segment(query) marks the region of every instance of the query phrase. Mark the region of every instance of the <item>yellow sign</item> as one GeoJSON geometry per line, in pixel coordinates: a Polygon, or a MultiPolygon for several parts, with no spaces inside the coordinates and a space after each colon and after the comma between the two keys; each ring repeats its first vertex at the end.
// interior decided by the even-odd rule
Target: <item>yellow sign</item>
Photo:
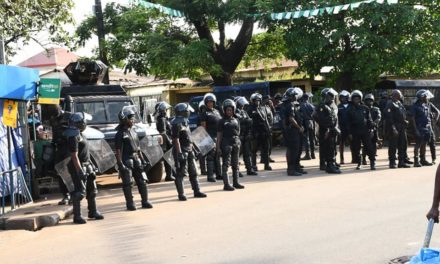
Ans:
{"type": "Polygon", "coordinates": [[[16,128],[17,126],[17,119],[18,105],[18,101],[8,100],[4,100],[3,115],[2,121],[5,126],[10,126],[8,127],[16,128]]]}

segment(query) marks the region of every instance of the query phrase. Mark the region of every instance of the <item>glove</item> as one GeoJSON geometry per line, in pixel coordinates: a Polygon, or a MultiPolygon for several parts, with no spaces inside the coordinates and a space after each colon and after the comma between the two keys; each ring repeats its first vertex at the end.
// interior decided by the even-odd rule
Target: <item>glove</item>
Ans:
{"type": "Polygon", "coordinates": [[[142,166],[145,170],[148,166],[148,162],[143,159],[142,158],[141,163],[142,166]]]}
{"type": "Polygon", "coordinates": [[[81,181],[82,179],[83,181],[87,179],[87,176],[85,172],[81,169],[77,172],[77,175],[81,181]]]}

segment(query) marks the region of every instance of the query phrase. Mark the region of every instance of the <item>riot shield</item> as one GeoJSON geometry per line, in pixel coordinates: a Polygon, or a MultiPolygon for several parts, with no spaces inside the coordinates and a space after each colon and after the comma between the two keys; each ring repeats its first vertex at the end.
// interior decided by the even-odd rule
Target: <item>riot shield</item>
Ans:
{"type": "Polygon", "coordinates": [[[168,150],[168,151],[164,153],[163,158],[165,162],[169,164],[174,172],[176,172],[175,161],[173,154],[174,147],[168,150]]]}
{"type": "Polygon", "coordinates": [[[150,165],[150,169],[152,167],[162,159],[164,153],[163,152],[161,145],[157,142],[153,142],[154,138],[147,136],[140,141],[140,147],[142,152],[146,157],[150,165]]]}
{"type": "Polygon", "coordinates": [[[117,161],[115,156],[109,144],[104,139],[100,139],[98,140],[88,140],[90,154],[98,168],[99,173],[103,174],[103,173],[112,168],[116,165],[117,161]]]}
{"type": "Polygon", "coordinates": [[[71,159],[72,158],[68,157],[63,160],[57,163],[56,163],[54,167],[57,173],[62,179],[66,186],[69,192],[73,192],[74,190],[74,183],[73,183],[71,174],[69,170],[69,167],[74,165],[69,163],[71,163],[71,159]]]}
{"type": "Polygon", "coordinates": [[[199,127],[192,131],[192,139],[194,144],[195,144],[199,151],[202,156],[204,156],[215,147],[215,143],[216,144],[206,131],[204,127],[200,126],[199,127]]]}

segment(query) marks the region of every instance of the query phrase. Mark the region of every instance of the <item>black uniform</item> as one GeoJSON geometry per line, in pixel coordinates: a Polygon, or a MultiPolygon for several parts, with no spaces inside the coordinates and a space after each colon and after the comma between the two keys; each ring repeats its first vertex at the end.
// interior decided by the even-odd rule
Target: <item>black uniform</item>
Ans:
{"type": "Polygon", "coordinates": [[[302,116],[303,116],[303,123],[304,131],[302,139],[303,137],[303,145],[306,152],[305,160],[310,158],[314,159],[315,157],[314,151],[315,149],[315,126],[314,121],[312,116],[315,110],[315,106],[307,101],[305,101],[300,104],[302,116]]]}
{"type": "Polygon", "coordinates": [[[246,111],[242,109],[237,109],[236,111],[236,115],[239,121],[240,127],[240,135],[241,147],[243,158],[248,175],[249,174],[253,171],[253,168],[254,164],[252,164],[251,157],[251,135],[252,119],[251,119],[246,111]]]}
{"type": "Polygon", "coordinates": [[[432,136],[428,143],[430,148],[432,163],[435,164],[436,156],[436,137],[434,127],[436,127],[437,121],[439,117],[440,113],[440,110],[436,107],[430,101],[429,103],[431,115],[430,119],[431,117],[432,136]]]}
{"type": "Polygon", "coordinates": [[[427,165],[426,156],[426,146],[433,136],[432,134],[431,113],[431,108],[428,103],[424,103],[419,100],[412,106],[411,113],[415,122],[415,127],[416,143],[414,147],[414,151],[415,165],[419,164],[419,161],[423,164],[427,165]]]}
{"type": "Polygon", "coordinates": [[[132,176],[138,186],[138,190],[141,197],[142,207],[147,208],[152,208],[148,200],[148,192],[146,184],[146,175],[144,171],[144,164],[142,164],[143,158],[139,156],[140,146],[139,140],[137,134],[134,129],[121,125],[117,126],[117,132],[115,136],[115,148],[121,151],[121,155],[122,163],[119,169],[119,174],[122,180],[123,186],[123,190],[126,201],[127,207],[130,210],[135,209],[132,193],[132,176]]]}
{"type": "Polygon", "coordinates": [[[96,202],[96,195],[97,193],[95,168],[91,162],[90,157],[87,140],[85,136],[80,133],[76,136],[67,137],[67,146],[69,153],[73,153],[77,152],[77,154],[83,173],[78,173],[72,163],[69,163],[69,170],[72,176],[72,181],[74,185],[74,189],[71,194],[73,205],[73,212],[76,222],[76,218],[81,218],[80,202],[85,196],[88,202],[89,218],[93,218],[97,215],[96,202]]]}
{"type": "Polygon", "coordinates": [[[371,137],[373,133],[373,126],[371,117],[370,110],[367,106],[361,104],[357,105],[353,104],[348,108],[347,116],[348,114],[349,128],[349,133],[353,136],[352,143],[352,150],[358,164],[358,169],[361,164],[361,144],[363,144],[365,148],[367,156],[368,156],[373,170],[375,162],[375,156],[372,147],[371,137]]]}
{"type": "Polygon", "coordinates": [[[400,101],[394,101],[390,100],[387,105],[385,110],[386,126],[386,134],[388,138],[389,142],[389,148],[388,152],[390,164],[390,166],[395,166],[396,158],[396,150],[398,153],[398,160],[400,166],[404,166],[407,155],[407,134],[406,132],[408,123],[406,119],[407,115],[406,109],[400,101]]]}
{"type": "MultiPolygon", "coordinates": [[[[272,131],[274,123],[274,109],[271,108],[270,105],[266,104],[264,104],[261,106],[265,113],[265,114],[269,128],[269,135],[266,139],[268,147],[268,162],[272,161],[271,160],[270,155],[271,155],[272,147],[272,131]]],[[[259,163],[263,163],[265,164],[266,162],[262,156],[261,158],[261,162],[259,163]]]]}
{"type": "Polygon", "coordinates": [[[239,167],[239,162],[240,144],[241,146],[239,135],[240,137],[240,126],[238,120],[234,117],[224,117],[219,121],[218,126],[218,132],[222,134],[221,143],[220,147],[221,149],[223,163],[222,166],[222,174],[225,187],[229,185],[228,173],[227,173],[229,165],[231,165],[233,178],[234,187],[238,187],[239,167]]]}
{"type": "Polygon", "coordinates": [[[297,124],[300,126],[304,123],[300,111],[300,106],[298,102],[294,101],[287,100],[282,103],[282,114],[283,132],[283,136],[286,146],[287,172],[288,175],[296,176],[300,176],[302,171],[300,167],[301,149],[301,134],[300,130],[291,123],[290,119],[294,118],[297,124]]]}
{"type": "MultiPolygon", "coordinates": [[[[217,131],[218,121],[222,118],[218,110],[214,108],[212,109],[206,108],[206,110],[200,114],[200,122],[205,122],[206,126],[206,130],[207,132],[215,143],[217,136],[217,131]]],[[[207,155],[206,159],[207,171],[207,175],[208,181],[214,181],[214,172],[217,179],[222,179],[221,174],[221,168],[220,157],[216,154],[216,150],[214,147],[207,155]]]]}
{"type": "Polygon", "coordinates": [[[184,177],[188,175],[195,197],[200,193],[200,189],[197,175],[197,171],[195,163],[195,157],[193,149],[193,142],[191,136],[191,132],[189,126],[188,119],[181,117],[176,117],[171,121],[172,129],[172,139],[174,140],[178,139],[180,144],[181,154],[179,155],[176,148],[173,154],[176,162],[176,178],[175,183],[178,194],[180,200],[186,200],[184,193],[184,177]]]}
{"type": "MultiPolygon", "coordinates": [[[[156,120],[156,126],[159,133],[161,134],[163,143],[162,144],[162,149],[164,153],[168,151],[168,150],[172,148],[171,131],[171,124],[168,118],[167,117],[165,112],[160,112],[156,120]]],[[[167,181],[172,180],[174,172],[173,172],[171,167],[166,161],[164,164],[166,175],[166,179],[167,181]]]]}
{"type": "MultiPolygon", "coordinates": [[[[373,105],[370,109],[370,113],[372,121],[373,128],[372,129],[372,133],[370,134],[371,138],[371,141],[372,153],[375,157],[377,153],[377,144],[379,139],[379,135],[378,134],[379,128],[382,118],[381,112],[379,108],[374,106],[373,105]]],[[[368,152],[367,151],[366,147],[364,145],[363,154],[363,161],[365,161],[366,156],[368,152]]]]}
{"type": "MultiPolygon", "coordinates": [[[[350,122],[349,118],[348,113],[350,106],[349,102],[345,103],[346,104],[340,103],[338,106],[338,120],[339,126],[341,133],[339,137],[340,153],[339,152],[340,158],[341,165],[342,164],[344,164],[344,151],[345,145],[348,141],[349,143],[350,126],[350,122]]],[[[352,154],[352,162],[357,162],[356,157],[352,154]]],[[[353,154],[352,146],[351,141],[350,143],[350,149],[352,153],[353,154]]]]}
{"type": "Polygon", "coordinates": [[[252,136],[252,164],[255,166],[253,170],[257,170],[256,162],[257,152],[259,149],[261,152],[261,158],[265,165],[265,169],[270,168],[269,161],[269,148],[268,139],[271,134],[270,127],[269,123],[267,119],[266,112],[263,108],[253,104],[249,106],[248,113],[252,120],[252,128],[251,132],[252,136]]]}
{"type": "Polygon", "coordinates": [[[336,167],[336,161],[335,157],[336,153],[336,139],[340,132],[338,125],[338,113],[337,107],[333,102],[330,104],[326,104],[325,102],[321,102],[318,107],[317,111],[315,113],[315,118],[319,126],[319,133],[320,155],[320,168],[325,167],[327,172],[332,171],[340,172],[336,167]]]}

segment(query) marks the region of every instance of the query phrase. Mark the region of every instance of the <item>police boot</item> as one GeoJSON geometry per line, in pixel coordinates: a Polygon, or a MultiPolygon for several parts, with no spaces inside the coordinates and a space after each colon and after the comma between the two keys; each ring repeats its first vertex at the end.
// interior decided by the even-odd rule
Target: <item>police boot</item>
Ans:
{"type": "Polygon", "coordinates": [[[328,163],[326,168],[326,172],[332,174],[340,174],[341,172],[336,166],[335,164],[329,163],[328,163]]]}
{"type": "Polygon", "coordinates": [[[307,150],[305,156],[300,159],[302,160],[311,160],[310,152],[308,151],[307,150]]]}
{"type": "Polygon", "coordinates": [[[207,172],[207,181],[210,182],[216,182],[216,179],[214,177],[214,165],[215,167],[214,161],[208,161],[206,162],[207,172]]]}
{"type": "Polygon", "coordinates": [[[233,170],[233,187],[237,189],[244,189],[245,187],[243,185],[239,184],[238,177],[238,172],[237,170],[233,170]]]}
{"type": "Polygon", "coordinates": [[[175,179],[175,177],[171,174],[173,174],[171,166],[170,166],[166,164],[164,165],[166,173],[165,181],[169,182],[170,181],[174,181],[175,179]]]}
{"type": "Polygon", "coordinates": [[[345,164],[343,152],[340,152],[340,164],[345,164]]]}
{"type": "Polygon", "coordinates": [[[202,176],[203,175],[207,175],[206,163],[206,159],[205,157],[200,155],[199,159],[199,163],[202,176]]]}
{"type": "Polygon", "coordinates": [[[67,194],[64,194],[63,198],[58,203],[58,205],[67,205],[72,203],[71,200],[70,196],[67,192],[67,194]]]}
{"type": "Polygon", "coordinates": [[[229,177],[227,172],[227,168],[223,168],[223,173],[222,171],[223,176],[223,180],[224,186],[223,190],[226,191],[233,191],[236,189],[230,185],[229,181],[229,177]]]}
{"type": "Polygon", "coordinates": [[[142,208],[146,208],[149,209],[153,208],[152,204],[148,201],[148,192],[147,187],[144,183],[143,185],[138,186],[139,193],[141,197],[141,200],[142,208]]]}
{"type": "Polygon", "coordinates": [[[416,157],[414,159],[414,167],[422,167],[422,165],[419,161],[419,159],[420,158],[416,157]]]}
{"type": "Polygon", "coordinates": [[[208,196],[206,194],[201,192],[200,190],[199,183],[197,177],[197,176],[193,177],[190,177],[190,182],[194,193],[194,197],[197,198],[204,198],[208,196]]]}
{"type": "Polygon", "coordinates": [[[83,224],[87,223],[85,219],[81,217],[81,209],[80,205],[81,201],[79,199],[75,199],[72,201],[73,205],[73,223],[79,224],[83,224]]]}
{"type": "Polygon", "coordinates": [[[376,170],[375,163],[375,161],[370,161],[370,170],[376,170]]]}
{"type": "Polygon", "coordinates": [[[183,177],[176,177],[175,183],[177,192],[178,192],[178,199],[181,201],[186,201],[187,199],[184,193],[183,177]]]}
{"type": "Polygon", "coordinates": [[[311,153],[311,159],[316,159],[314,150],[312,148],[310,155],[311,153]]]}
{"type": "Polygon", "coordinates": [[[409,161],[409,158],[405,158],[404,161],[405,164],[414,164],[414,161],[413,163],[410,159],[409,161]]]}
{"type": "Polygon", "coordinates": [[[247,171],[247,175],[251,176],[255,176],[259,174],[258,173],[252,169],[248,170],[247,171]]]}
{"type": "Polygon", "coordinates": [[[252,159],[253,169],[254,171],[258,171],[258,168],[256,164],[257,164],[256,161],[256,155],[252,154],[252,159]]]}
{"type": "Polygon", "coordinates": [[[426,158],[421,156],[420,161],[421,165],[424,166],[431,166],[434,164],[432,163],[427,162],[427,160],[425,159],[426,158]]]}
{"type": "Polygon", "coordinates": [[[398,167],[399,168],[409,168],[410,166],[406,164],[404,160],[399,160],[398,167]]]}
{"type": "Polygon", "coordinates": [[[389,166],[390,169],[395,169],[396,167],[396,163],[393,159],[393,161],[390,161],[389,166]]]}
{"type": "Polygon", "coordinates": [[[267,161],[264,166],[264,170],[271,171],[272,169],[268,161],[267,161]]]}
{"type": "Polygon", "coordinates": [[[132,193],[131,186],[125,186],[127,187],[123,187],[124,196],[126,201],[126,206],[127,210],[131,211],[135,211],[136,209],[135,202],[134,204],[132,193]]]}
{"type": "Polygon", "coordinates": [[[327,168],[326,163],[326,162],[321,160],[320,163],[320,167],[318,168],[322,171],[326,171],[327,168]]]}
{"type": "Polygon", "coordinates": [[[356,170],[360,170],[362,167],[362,163],[360,162],[359,161],[356,167],[356,170]]]}
{"type": "Polygon", "coordinates": [[[101,220],[104,219],[104,216],[97,210],[96,201],[95,197],[87,199],[88,203],[88,218],[97,220],[101,220]]]}

